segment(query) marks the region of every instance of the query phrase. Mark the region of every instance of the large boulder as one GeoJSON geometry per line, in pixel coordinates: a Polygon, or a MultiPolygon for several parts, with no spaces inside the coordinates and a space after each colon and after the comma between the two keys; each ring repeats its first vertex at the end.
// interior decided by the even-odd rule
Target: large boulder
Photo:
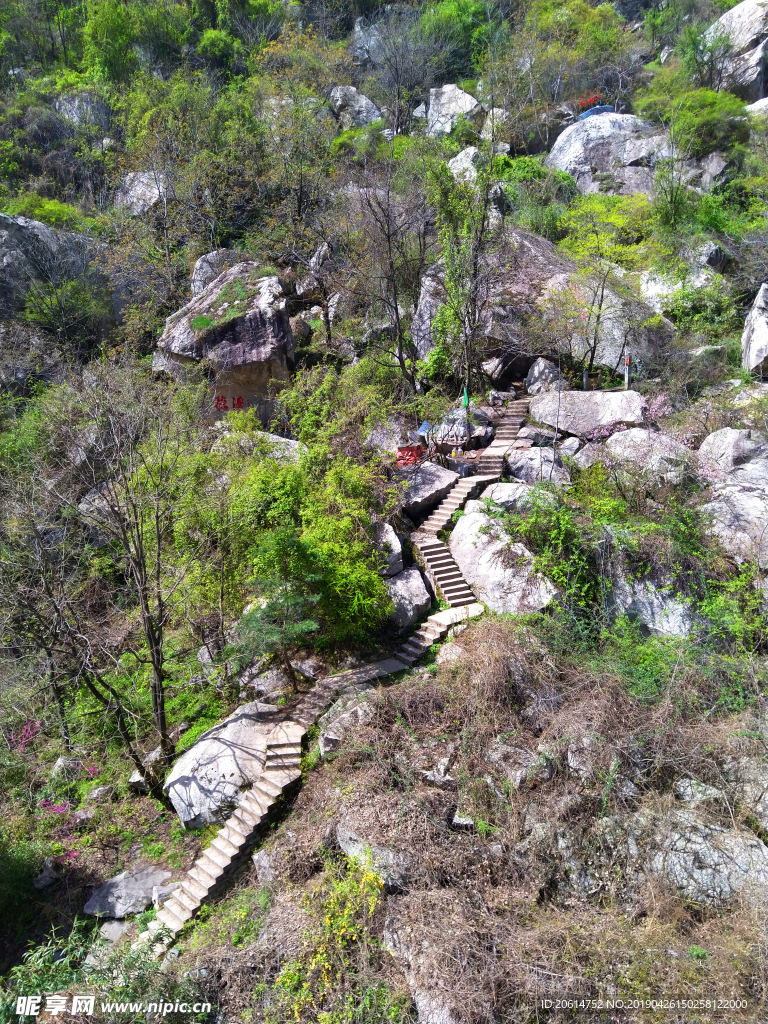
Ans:
{"type": "Polygon", "coordinates": [[[153,361],[153,368],[182,378],[187,368],[204,360],[219,370],[216,407],[218,411],[255,405],[264,420],[271,414],[272,406],[266,397],[275,381],[287,381],[294,367],[294,339],[290,324],[283,287],[277,276],[260,277],[258,264],[244,261],[224,272],[180,310],[167,318],[153,361]]]}
{"type": "Polygon", "coordinates": [[[92,126],[106,131],[109,127],[112,115],[112,110],[106,101],[91,90],[83,89],[66,94],[62,94],[53,100],[52,105],[55,110],[74,124],[79,126],[84,125],[92,126]]]}
{"type": "Polygon", "coordinates": [[[540,447],[532,447],[527,449],[513,449],[508,452],[505,458],[506,465],[510,475],[516,479],[531,485],[544,481],[559,486],[570,482],[570,475],[559,457],[552,448],[540,447]]]}
{"type": "MultiPolygon", "coordinates": [[[[576,121],[562,132],[545,161],[547,166],[571,174],[582,193],[609,192],[620,194],[653,193],[656,170],[659,164],[673,156],[673,149],[667,133],[649,122],[630,114],[606,113],[576,121]]],[[[720,154],[715,153],[703,158],[685,160],[681,171],[688,183],[708,191],[719,179],[728,164],[720,154]]]]}
{"type": "Polygon", "coordinates": [[[84,907],[84,912],[90,915],[115,919],[121,919],[131,914],[142,913],[152,902],[154,889],[159,900],[163,900],[175,890],[179,883],[167,884],[172,874],[171,870],[140,860],[96,889],[84,907]]]}
{"type": "Polygon", "coordinates": [[[378,107],[367,97],[352,86],[336,86],[330,92],[329,99],[332,111],[338,119],[343,129],[362,128],[380,119],[382,114],[378,107]]]}
{"type": "Polygon", "coordinates": [[[477,176],[477,166],[481,158],[480,150],[474,146],[467,147],[454,157],[448,161],[448,166],[455,180],[460,181],[464,181],[470,183],[474,182],[477,176]]]}
{"type": "Polygon", "coordinates": [[[623,431],[619,431],[606,440],[603,446],[603,460],[623,474],[634,480],[639,476],[652,481],[657,485],[664,484],[676,485],[681,483],[693,458],[692,452],[678,440],[666,434],[636,427],[623,431]]]}
{"type": "Polygon", "coordinates": [[[521,544],[511,544],[498,522],[482,512],[473,512],[460,517],[450,537],[449,546],[452,555],[478,600],[497,613],[523,614],[539,611],[548,605],[557,593],[553,584],[535,571],[533,555],[521,544]]]}
{"type": "Polygon", "coordinates": [[[260,775],[265,762],[266,738],[273,727],[270,716],[275,710],[272,706],[253,701],[241,706],[225,720],[203,734],[175,763],[165,783],[164,787],[183,825],[189,828],[198,828],[224,820],[228,812],[238,801],[242,786],[253,783],[260,775]]]}
{"type": "Polygon", "coordinates": [[[386,577],[395,576],[403,571],[404,566],[402,545],[400,539],[391,524],[381,523],[375,525],[374,534],[374,545],[382,560],[381,574],[386,577]]]}
{"type": "Polygon", "coordinates": [[[752,486],[768,487],[768,464],[766,460],[768,453],[768,438],[756,431],[732,428],[723,428],[705,437],[699,449],[699,460],[701,468],[705,473],[708,468],[716,468],[719,472],[728,476],[735,482],[752,486]]]}
{"type": "Polygon", "coordinates": [[[167,192],[166,179],[164,175],[150,170],[127,173],[122,179],[115,193],[115,205],[133,216],[141,216],[148,212],[153,206],[166,196],[167,192]]]}
{"type": "MultiPolygon", "coordinates": [[[[592,307],[591,286],[577,266],[562,250],[547,240],[516,228],[506,228],[502,240],[508,251],[504,259],[489,256],[482,269],[486,282],[479,311],[480,331],[493,347],[522,350],[528,339],[525,328],[527,320],[549,323],[556,334],[568,334],[567,354],[578,361],[588,353],[592,344],[589,311],[592,307]]],[[[674,327],[624,289],[608,287],[604,292],[595,356],[595,363],[613,368],[620,364],[628,346],[639,359],[652,360],[665,350],[674,336],[674,327]]],[[[445,269],[442,260],[429,268],[422,278],[420,296],[410,329],[420,359],[426,358],[433,347],[432,325],[440,307],[448,299],[444,282],[445,269]]]]}
{"type": "Polygon", "coordinates": [[[378,24],[373,24],[363,17],[358,17],[355,22],[349,46],[350,53],[356,62],[362,65],[375,66],[379,64],[384,50],[382,38],[382,26],[378,24]]]}
{"type": "Polygon", "coordinates": [[[535,396],[530,402],[530,416],[532,420],[586,439],[602,430],[609,434],[611,429],[620,425],[641,426],[644,422],[645,400],[639,393],[630,390],[615,392],[565,392],[535,396]]]}
{"type": "Polygon", "coordinates": [[[525,379],[525,388],[529,395],[536,395],[551,391],[571,390],[571,386],[552,361],[539,356],[531,366],[525,379]]]}
{"type": "Polygon", "coordinates": [[[367,724],[373,716],[374,704],[368,699],[372,688],[369,684],[358,684],[346,688],[338,699],[318,721],[319,734],[318,745],[322,756],[338,751],[347,734],[359,726],[367,724]]]}
{"type": "Polygon", "coordinates": [[[744,0],[726,12],[710,26],[705,35],[707,41],[712,44],[719,38],[727,38],[730,50],[723,87],[735,93],[748,102],[753,102],[766,96],[766,41],[768,37],[768,12],[763,0],[744,0]]]}
{"type": "Polygon", "coordinates": [[[389,893],[401,892],[407,885],[409,876],[409,857],[405,854],[396,852],[388,848],[367,842],[358,832],[339,822],[336,828],[337,843],[343,853],[364,863],[369,858],[374,871],[380,876],[385,891],[389,893]]]}
{"type": "Polygon", "coordinates": [[[605,570],[610,583],[607,599],[608,609],[613,619],[623,615],[640,624],[645,633],[660,636],[687,636],[693,628],[694,620],[691,602],[676,592],[677,587],[673,577],[649,579],[645,565],[639,576],[635,574],[626,556],[626,551],[617,542],[605,570]]]}
{"type": "Polygon", "coordinates": [[[742,365],[749,370],[754,370],[762,366],[764,361],[768,355],[768,284],[763,283],[746,318],[741,340],[742,354],[742,365]]]}
{"type": "Polygon", "coordinates": [[[534,488],[529,484],[521,482],[494,483],[483,491],[480,497],[484,501],[491,501],[495,505],[509,512],[514,511],[519,511],[530,505],[534,494],[534,488]]]}
{"type": "Polygon", "coordinates": [[[232,250],[226,249],[219,249],[203,255],[195,262],[191,276],[191,289],[193,298],[200,295],[208,285],[230,267],[239,261],[239,255],[232,250]]]}
{"type": "Polygon", "coordinates": [[[449,134],[462,116],[469,120],[477,120],[484,109],[477,99],[464,91],[458,86],[453,83],[437,88],[430,89],[430,98],[427,116],[427,134],[432,137],[436,137],[449,134]]]}
{"type": "Polygon", "coordinates": [[[752,832],[707,821],[693,809],[682,808],[658,817],[642,811],[631,817],[626,825],[631,859],[636,861],[644,874],[658,877],[674,888],[681,896],[695,904],[710,906],[720,906],[739,896],[764,904],[768,901],[768,848],[752,832]]]}
{"type": "Polygon", "coordinates": [[[412,567],[386,579],[387,588],[394,607],[390,617],[395,626],[400,630],[408,629],[418,621],[430,608],[432,601],[421,574],[418,568],[412,567]]]}
{"type": "Polygon", "coordinates": [[[739,563],[746,561],[756,561],[762,566],[768,565],[768,494],[761,489],[726,483],[713,486],[710,500],[701,508],[708,520],[708,531],[715,537],[726,552],[739,563]]]}
{"type": "Polygon", "coordinates": [[[403,501],[403,510],[411,516],[419,516],[442,500],[459,480],[459,474],[435,463],[427,461],[415,467],[404,467],[401,471],[401,476],[407,481],[403,501]]]}

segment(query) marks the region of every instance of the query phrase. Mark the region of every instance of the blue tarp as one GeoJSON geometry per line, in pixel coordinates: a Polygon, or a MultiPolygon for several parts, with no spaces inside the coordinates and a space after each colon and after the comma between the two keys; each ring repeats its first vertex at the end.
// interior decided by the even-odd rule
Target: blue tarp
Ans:
{"type": "Polygon", "coordinates": [[[591,116],[606,113],[611,113],[615,112],[615,107],[612,105],[602,105],[591,108],[579,116],[580,119],[585,119],[591,116]]]}

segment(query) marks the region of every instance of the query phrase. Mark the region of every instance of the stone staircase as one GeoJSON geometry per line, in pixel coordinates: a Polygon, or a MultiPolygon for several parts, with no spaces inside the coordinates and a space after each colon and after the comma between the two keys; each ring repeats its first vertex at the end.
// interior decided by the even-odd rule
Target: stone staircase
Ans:
{"type": "Polygon", "coordinates": [[[524,423],[527,417],[529,408],[529,399],[516,399],[504,409],[501,417],[496,421],[494,439],[491,444],[477,460],[477,473],[495,475],[498,480],[501,476],[503,471],[504,455],[516,440],[519,429],[524,423]]]}
{"type": "Polygon", "coordinates": [[[166,952],[186,923],[193,918],[206,901],[218,895],[260,837],[262,827],[280,799],[294,788],[301,778],[302,743],[306,732],[322,715],[337,693],[348,686],[384,678],[405,670],[412,665],[437,641],[443,639],[451,625],[483,614],[485,608],[473,599],[473,603],[436,613],[428,617],[414,634],[395,651],[393,656],[319,680],[301,700],[288,719],[277,724],[268,736],[264,768],[261,774],[241,796],[239,803],[210,844],[197,859],[178,887],[157,912],[156,918],[132,945],[134,949],[149,946],[154,956],[159,957],[166,952]]]}
{"type": "Polygon", "coordinates": [[[472,497],[485,485],[498,481],[500,473],[495,475],[489,474],[480,474],[459,479],[447,495],[419,528],[416,536],[429,535],[435,535],[448,526],[454,513],[463,508],[467,501],[472,497]]]}

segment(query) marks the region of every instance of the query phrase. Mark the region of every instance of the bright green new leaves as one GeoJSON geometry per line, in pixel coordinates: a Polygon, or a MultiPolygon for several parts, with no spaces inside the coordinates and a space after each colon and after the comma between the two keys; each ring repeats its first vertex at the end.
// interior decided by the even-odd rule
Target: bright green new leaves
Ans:
{"type": "Polygon", "coordinates": [[[592,267],[606,263],[615,264],[627,270],[635,269],[648,258],[648,251],[652,209],[648,197],[643,194],[624,196],[589,194],[574,202],[561,218],[560,227],[566,234],[560,245],[580,263],[592,267]]]}

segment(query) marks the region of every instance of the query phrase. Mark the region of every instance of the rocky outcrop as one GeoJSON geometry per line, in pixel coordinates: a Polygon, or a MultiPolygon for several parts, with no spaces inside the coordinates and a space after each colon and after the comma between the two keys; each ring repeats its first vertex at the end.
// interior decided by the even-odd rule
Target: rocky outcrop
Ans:
{"type": "Polygon", "coordinates": [[[526,390],[529,395],[536,395],[551,391],[571,390],[571,386],[552,361],[539,356],[534,362],[529,370],[524,382],[526,390]]]}
{"type": "Polygon", "coordinates": [[[754,561],[763,569],[768,565],[768,494],[760,489],[743,487],[734,484],[727,483],[713,486],[710,500],[701,508],[708,520],[708,531],[717,539],[724,550],[737,562],[754,561]]]}
{"type": "Polygon", "coordinates": [[[368,698],[372,688],[368,683],[348,687],[334,704],[319,720],[319,747],[322,757],[339,750],[347,734],[358,726],[363,725],[370,721],[373,715],[373,704],[368,698]]]}
{"type": "Polygon", "coordinates": [[[126,174],[121,181],[115,195],[115,205],[126,210],[131,216],[141,216],[148,212],[153,206],[166,196],[167,188],[165,176],[153,171],[137,171],[126,174]]]}
{"type": "Polygon", "coordinates": [[[208,285],[229,268],[239,261],[239,255],[232,250],[226,249],[219,249],[203,255],[195,262],[191,276],[191,289],[193,298],[200,295],[208,285]]]}
{"type": "Polygon", "coordinates": [[[360,128],[366,127],[375,121],[381,119],[382,114],[378,107],[367,97],[352,86],[335,86],[331,91],[329,97],[330,106],[334,114],[338,119],[343,129],[360,128]]]}
{"type": "Polygon", "coordinates": [[[409,859],[407,855],[376,844],[369,843],[355,831],[341,823],[336,826],[336,837],[338,845],[343,853],[364,863],[368,857],[375,872],[380,876],[385,892],[392,893],[399,892],[406,888],[409,878],[409,859]]]}
{"type": "Polygon", "coordinates": [[[52,105],[55,110],[74,124],[94,126],[104,131],[108,130],[112,115],[112,111],[108,103],[91,90],[80,90],[75,92],[60,95],[53,100],[52,105]]]}
{"type": "Polygon", "coordinates": [[[403,500],[403,510],[411,516],[419,516],[442,500],[459,479],[458,474],[433,462],[425,462],[413,468],[406,467],[401,470],[401,475],[407,483],[403,500]]]}
{"type": "Polygon", "coordinates": [[[768,354],[768,284],[763,283],[746,318],[741,340],[742,354],[742,365],[749,370],[754,370],[762,366],[768,354]]]}
{"type": "Polygon", "coordinates": [[[570,475],[557,454],[551,448],[539,447],[534,447],[526,449],[514,449],[507,453],[505,461],[509,474],[516,479],[531,485],[544,481],[559,486],[570,482],[570,475]]]}
{"type": "Polygon", "coordinates": [[[768,438],[756,431],[744,429],[723,428],[707,436],[701,444],[699,450],[699,459],[702,464],[715,466],[721,473],[729,475],[738,482],[753,485],[764,479],[764,470],[754,468],[754,463],[765,459],[768,455],[768,438]]]}
{"type": "Polygon", "coordinates": [[[612,435],[603,444],[586,446],[576,457],[575,462],[582,467],[589,465],[598,460],[610,467],[614,473],[628,482],[635,482],[641,479],[656,487],[666,484],[677,485],[681,483],[688,472],[693,470],[694,455],[684,444],[669,435],[646,428],[635,427],[612,435]]]}
{"type": "MultiPolygon", "coordinates": [[[[571,174],[582,193],[609,192],[620,194],[646,193],[652,194],[656,169],[661,161],[673,157],[673,150],[667,134],[651,123],[629,114],[606,113],[577,121],[562,132],[545,161],[547,166],[571,174]]],[[[719,180],[728,163],[720,154],[714,153],[704,158],[684,161],[683,173],[688,183],[706,191],[719,180]]]]}
{"type": "Polygon", "coordinates": [[[620,425],[639,426],[644,423],[645,400],[639,393],[630,390],[618,392],[565,392],[535,396],[530,403],[530,419],[586,439],[603,428],[608,433],[610,429],[620,425]]]}
{"type": "MultiPolygon", "coordinates": [[[[479,314],[482,334],[495,346],[520,350],[527,341],[525,325],[529,319],[550,322],[555,333],[562,329],[562,318],[567,319],[568,354],[577,360],[589,354],[593,341],[588,314],[594,303],[589,280],[557,246],[543,238],[515,228],[506,230],[502,240],[508,251],[504,259],[494,256],[483,269],[486,280],[479,314]]],[[[641,359],[656,359],[674,338],[673,324],[655,315],[649,306],[633,297],[628,290],[609,287],[604,293],[594,362],[614,369],[620,363],[627,345],[641,359]]],[[[411,326],[411,332],[420,358],[425,358],[434,346],[432,324],[442,303],[447,300],[444,282],[444,266],[439,261],[424,274],[417,308],[411,326]]]]}
{"type": "Polygon", "coordinates": [[[500,483],[492,484],[483,491],[481,497],[482,501],[489,500],[506,511],[519,511],[526,507],[533,499],[534,488],[530,485],[522,482],[514,482],[510,483],[500,483]]]}
{"type": "Polygon", "coordinates": [[[289,321],[285,294],[278,276],[258,277],[259,269],[256,263],[242,262],[219,276],[185,306],[167,319],[153,359],[153,369],[183,377],[185,368],[205,360],[219,371],[217,383],[217,411],[256,406],[264,419],[272,410],[266,398],[272,382],[287,380],[294,367],[294,340],[289,321]]]}
{"type": "Polygon", "coordinates": [[[477,176],[477,166],[481,158],[480,150],[474,146],[469,146],[454,157],[448,161],[448,166],[455,180],[460,181],[464,181],[470,183],[475,181],[477,176]]]}
{"type": "Polygon", "coordinates": [[[150,864],[144,861],[138,861],[96,889],[84,907],[84,913],[95,916],[121,919],[131,914],[141,913],[151,905],[154,891],[158,899],[163,900],[177,888],[178,883],[167,884],[173,873],[169,869],[150,864]]]}
{"type": "Polygon", "coordinates": [[[419,569],[412,567],[386,579],[389,594],[394,606],[390,618],[396,627],[400,630],[408,629],[418,621],[430,608],[432,600],[419,569]]]}
{"type": "Polygon", "coordinates": [[[401,541],[393,527],[387,523],[376,524],[374,531],[374,545],[381,558],[382,564],[380,571],[383,576],[388,577],[395,576],[404,570],[403,553],[401,541]]]}
{"type": "Polygon", "coordinates": [[[766,41],[768,37],[768,12],[763,0],[743,0],[739,4],[727,11],[709,27],[705,35],[706,40],[711,43],[725,37],[730,45],[730,56],[726,66],[726,73],[723,87],[735,93],[748,102],[753,102],[766,96],[766,41]]]}
{"type": "Polygon", "coordinates": [[[532,554],[521,544],[511,544],[497,521],[482,512],[472,512],[459,518],[449,540],[450,552],[479,601],[496,613],[522,614],[539,611],[550,603],[557,591],[553,584],[534,571],[532,554]]]}
{"type": "Polygon", "coordinates": [[[266,747],[266,736],[273,726],[270,717],[276,710],[273,706],[252,702],[240,706],[232,715],[203,734],[175,763],[165,783],[164,787],[183,825],[189,828],[198,828],[224,820],[227,813],[237,801],[243,786],[253,782],[262,773],[266,747]]]}
{"type": "Polygon", "coordinates": [[[639,623],[647,633],[659,636],[687,636],[693,627],[693,615],[690,602],[675,593],[675,582],[672,578],[662,583],[651,581],[643,574],[639,578],[634,576],[620,550],[614,556],[608,569],[610,584],[607,603],[609,612],[613,618],[624,616],[639,623]]]}
{"type": "Polygon", "coordinates": [[[432,137],[449,134],[462,116],[469,120],[476,120],[482,115],[483,107],[474,97],[464,91],[454,84],[450,84],[431,89],[427,119],[427,134],[432,137]]]}

